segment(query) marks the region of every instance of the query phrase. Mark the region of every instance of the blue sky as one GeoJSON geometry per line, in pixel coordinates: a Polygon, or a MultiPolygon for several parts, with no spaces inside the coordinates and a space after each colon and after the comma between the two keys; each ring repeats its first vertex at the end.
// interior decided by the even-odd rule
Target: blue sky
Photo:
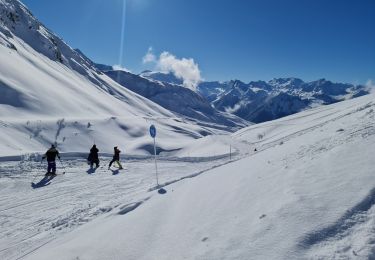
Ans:
{"type": "MultiPolygon", "coordinates": [[[[121,65],[136,73],[146,69],[161,68],[159,55],[166,50],[175,61],[183,58],[194,59],[193,65],[198,65],[201,77],[207,80],[219,80],[240,79],[246,82],[253,80],[269,80],[275,77],[298,77],[308,81],[323,78],[341,82],[364,83],[370,79],[375,80],[375,0],[369,0],[222,0],[126,0],[125,32],[121,65]],[[154,61],[146,64],[141,61],[151,46],[154,61]]],[[[119,63],[123,6],[123,0],[22,0],[37,18],[74,48],[79,48],[96,62],[113,65],[119,63]]]]}

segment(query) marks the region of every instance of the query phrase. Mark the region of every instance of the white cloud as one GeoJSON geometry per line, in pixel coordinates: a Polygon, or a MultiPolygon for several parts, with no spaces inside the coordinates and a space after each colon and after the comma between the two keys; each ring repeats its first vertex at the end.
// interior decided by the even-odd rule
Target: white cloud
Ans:
{"type": "Polygon", "coordinates": [[[152,63],[156,62],[156,57],[153,53],[153,48],[151,47],[149,47],[147,52],[143,58],[143,64],[152,63]]]}
{"type": "Polygon", "coordinates": [[[143,59],[143,64],[150,63],[155,63],[155,69],[164,72],[170,72],[174,74],[178,78],[183,80],[183,86],[189,88],[195,91],[195,90],[199,82],[202,80],[198,64],[191,58],[185,58],[179,59],[171,53],[165,51],[160,54],[159,58],[156,58],[151,47],[150,47],[147,52],[143,59]]]}
{"type": "Polygon", "coordinates": [[[247,103],[249,102],[242,101],[234,105],[234,107],[225,107],[225,111],[229,113],[233,113],[237,112],[240,108],[244,107],[249,104],[247,103]]]}
{"type": "Polygon", "coordinates": [[[112,68],[113,66],[113,70],[118,70],[122,71],[131,72],[130,70],[120,65],[113,65],[112,68]]]}

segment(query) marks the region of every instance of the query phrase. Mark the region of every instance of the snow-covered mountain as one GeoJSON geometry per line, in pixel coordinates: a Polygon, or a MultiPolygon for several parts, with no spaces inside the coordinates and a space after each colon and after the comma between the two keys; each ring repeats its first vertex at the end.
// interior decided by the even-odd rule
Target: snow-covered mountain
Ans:
{"type": "MultiPolygon", "coordinates": [[[[127,153],[146,154],[152,151],[151,141],[148,137],[148,127],[153,123],[157,125],[159,138],[164,141],[157,151],[167,151],[181,148],[182,143],[210,134],[228,131],[232,128],[212,121],[202,121],[186,117],[166,109],[146,98],[120,85],[99,70],[94,63],[78,50],[73,49],[36,19],[27,8],[19,0],[0,0],[0,111],[1,121],[0,149],[2,154],[18,154],[43,150],[52,143],[56,143],[62,151],[85,151],[93,141],[109,153],[115,144],[127,147],[127,153]],[[173,142],[173,137],[181,136],[180,143],[173,142]]],[[[237,128],[233,119],[231,127],[237,128]]]]}
{"type": "Polygon", "coordinates": [[[365,86],[348,84],[336,83],[323,79],[311,82],[305,82],[300,79],[294,78],[281,78],[275,79],[268,82],[261,81],[251,82],[246,84],[238,80],[228,82],[230,88],[221,94],[219,94],[213,102],[213,106],[222,111],[227,111],[253,122],[257,123],[275,119],[311,108],[317,106],[330,104],[368,94],[369,90],[365,86]]]}
{"type": "MultiPolygon", "coordinates": [[[[277,78],[267,82],[263,81],[253,81],[249,83],[245,83],[239,80],[233,80],[225,82],[201,82],[197,87],[197,91],[211,103],[217,110],[228,112],[238,116],[251,122],[257,123],[275,119],[302,111],[306,109],[321,105],[325,105],[369,94],[369,89],[365,86],[340,83],[334,83],[325,79],[309,82],[305,82],[297,78],[277,78]]],[[[143,73],[144,77],[162,82],[168,83],[181,84],[175,76],[171,73],[149,72],[143,73]]]]}
{"type": "Polygon", "coordinates": [[[108,70],[103,72],[115,81],[134,92],[153,101],[163,107],[178,114],[199,120],[205,122],[215,123],[222,126],[227,126],[231,128],[237,128],[249,125],[249,123],[245,120],[226,112],[221,112],[212,107],[210,103],[203,97],[190,89],[181,86],[181,85],[163,82],[158,80],[151,80],[143,76],[139,76],[122,70],[108,70]]]}
{"type": "Polygon", "coordinates": [[[230,85],[226,83],[228,82],[208,81],[204,81],[199,83],[197,87],[197,91],[210,102],[212,102],[217,99],[217,97],[221,95],[230,88],[230,85]]]}

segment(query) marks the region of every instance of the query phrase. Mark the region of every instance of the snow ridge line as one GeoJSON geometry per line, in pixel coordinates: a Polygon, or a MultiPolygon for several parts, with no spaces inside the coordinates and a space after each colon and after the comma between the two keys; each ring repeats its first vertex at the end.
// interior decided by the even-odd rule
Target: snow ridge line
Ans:
{"type": "Polygon", "coordinates": [[[302,249],[307,249],[315,245],[327,240],[334,238],[340,238],[344,236],[346,231],[359,224],[365,222],[365,219],[361,218],[357,218],[357,216],[362,215],[370,210],[375,204],[375,187],[370,192],[365,198],[352,208],[347,211],[344,215],[331,225],[306,235],[297,246],[302,249]]]}
{"type": "MultiPolygon", "coordinates": [[[[296,136],[300,136],[319,128],[330,122],[333,122],[345,117],[364,110],[369,108],[375,106],[375,102],[370,102],[365,105],[360,107],[357,107],[356,109],[331,119],[325,121],[313,126],[300,130],[286,136],[280,138],[276,140],[266,143],[261,146],[262,148],[258,150],[259,152],[273,147],[277,145],[282,141],[284,141],[282,142],[288,141],[296,136]]],[[[328,115],[327,116],[338,113],[339,112],[335,112],[328,115]]]]}
{"type": "MultiPolygon", "coordinates": [[[[182,177],[178,179],[167,182],[158,186],[153,187],[148,190],[148,192],[150,192],[170,185],[181,181],[185,179],[193,178],[198,176],[206,172],[222,166],[226,165],[230,163],[235,162],[242,159],[246,157],[247,156],[244,156],[239,158],[225,162],[211,167],[208,169],[203,170],[193,174],[182,177]]],[[[248,155],[247,153],[246,155],[248,155]]]]}

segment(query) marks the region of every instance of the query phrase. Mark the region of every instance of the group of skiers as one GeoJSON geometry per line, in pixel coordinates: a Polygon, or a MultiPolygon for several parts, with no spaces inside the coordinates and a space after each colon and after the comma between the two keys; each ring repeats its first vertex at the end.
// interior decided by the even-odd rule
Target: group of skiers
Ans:
{"type": "MultiPolygon", "coordinates": [[[[47,151],[42,158],[42,161],[47,158],[47,171],[46,176],[51,175],[56,175],[56,156],[60,161],[60,155],[58,150],[56,149],[55,145],[52,144],[50,148],[47,151]]],[[[99,150],[96,146],[95,143],[90,150],[90,152],[87,159],[89,164],[92,169],[94,165],[94,163],[96,168],[98,168],[100,163],[98,154],[99,150]]],[[[108,168],[109,170],[112,165],[115,161],[118,165],[119,169],[123,169],[123,168],[120,162],[120,155],[121,151],[119,150],[117,146],[115,146],[114,149],[114,153],[113,158],[109,164],[108,168]]]]}

